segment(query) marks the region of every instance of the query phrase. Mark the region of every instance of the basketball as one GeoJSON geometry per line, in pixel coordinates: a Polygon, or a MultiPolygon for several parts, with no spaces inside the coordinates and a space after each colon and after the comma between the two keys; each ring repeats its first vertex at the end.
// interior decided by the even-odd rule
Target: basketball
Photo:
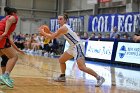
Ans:
{"type": "Polygon", "coordinates": [[[45,30],[43,31],[49,34],[51,34],[49,27],[47,25],[44,25],[40,26],[40,28],[45,30]]]}

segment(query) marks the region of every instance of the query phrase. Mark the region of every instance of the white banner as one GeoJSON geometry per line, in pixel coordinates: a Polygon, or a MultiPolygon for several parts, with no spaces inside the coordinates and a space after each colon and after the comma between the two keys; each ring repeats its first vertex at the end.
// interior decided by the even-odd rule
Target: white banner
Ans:
{"type": "Polygon", "coordinates": [[[140,64],[140,44],[138,43],[133,43],[123,42],[119,42],[118,44],[118,48],[117,49],[115,61],[125,62],[134,63],[140,64]]]}
{"type": "Polygon", "coordinates": [[[86,51],[86,57],[91,58],[103,59],[107,60],[111,60],[111,58],[113,47],[114,42],[109,41],[111,42],[107,41],[88,41],[88,43],[86,51]]]}

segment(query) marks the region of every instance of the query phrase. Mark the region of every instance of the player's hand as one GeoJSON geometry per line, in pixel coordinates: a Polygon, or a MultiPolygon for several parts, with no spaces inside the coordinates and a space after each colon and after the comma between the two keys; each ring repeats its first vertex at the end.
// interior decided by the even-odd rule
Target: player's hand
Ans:
{"type": "Polygon", "coordinates": [[[42,28],[41,28],[39,30],[40,35],[44,35],[43,36],[45,35],[44,29],[42,28]]]}
{"type": "Polygon", "coordinates": [[[134,36],[133,39],[136,43],[137,42],[140,40],[140,36],[134,36]]]}
{"type": "Polygon", "coordinates": [[[24,55],[25,54],[22,50],[18,50],[19,53],[24,55]]]}
{"type": "Polygon", "coordinates": [[[0,34],[0,40],[2,40],[6,34],[2,34],[1,36],[0,34]]]}
{"type": "Polygon", "coordinates": [[[0,34],[0,40],[4,39],[3,38],[2,34],[1,36],[0,34]]]}

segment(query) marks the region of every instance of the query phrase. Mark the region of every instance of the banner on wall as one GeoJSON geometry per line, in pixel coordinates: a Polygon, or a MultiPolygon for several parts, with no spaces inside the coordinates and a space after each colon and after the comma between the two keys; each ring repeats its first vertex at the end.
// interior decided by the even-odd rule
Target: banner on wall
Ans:
{"type": "MultiPolygon", "coordinates": [[[[75,31],[80,31],[80,32],[84,30],[84,16],[79,16],[81,17],[69,17],[68,23],[74,32],[75,31]]],[[[50,21],[50,30],[54,32],[59,28],[58,19],[56,18],[51,18],[50,21]]]]}
{"type": "Polygon", "coordinates": [[[54,32],[59,28],[58,19],[56,18],[51,18],[50,21],[50,29],[53,33],[54,32]]]}
{"type": "Polygon", "coordinates": [[[139,29],[140,25],[140,13],[128,13],[126,14],[106,14],[93,16],[89,16],[88,27],[88,31],[90,32],[94,31],[92,32],[111,32],[115,26],[117,27],[118,31],[123,32],[135,32],[136,29],[139,29]]]}
{"type": "Polygon", "coordinates": [[[88,41],[87,47],[86,50],[86,55],[85,56],[89,58],[94,58],[107,60],[111,60],[111,57],[113,48],[114,42],[108,41],[88,41]]]}
{"type": "Polygon", "coordinates": [[[0,20],[2,20],[4,17],[5,16],[0,16],[0,20]]]}
{"type": "Polygon", "coordinates": [[[118,48],[117,49],[115,61],[124,62],[133,63],[140,64],[140,44],[138,43],[133,43],[123,42],[119,42],[118,44],[118,48]]]}

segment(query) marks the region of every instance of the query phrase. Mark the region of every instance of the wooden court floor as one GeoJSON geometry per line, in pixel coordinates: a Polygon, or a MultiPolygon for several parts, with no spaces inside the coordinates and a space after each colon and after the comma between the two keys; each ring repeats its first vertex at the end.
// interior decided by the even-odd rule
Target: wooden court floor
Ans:
{"type": "MultiPolygon", "coordinates": [[[[72,61],[67,62],[67,66],[68,66],[66,73],[67,81],[63,83],[53,81],[53,79],[57,77],[60,73],[60,70],[58,60],[57,58],[50,58],[37,56],[25,55],[19,55],[19,58],[17,63],[11,74],[11,76],[14,80],[14,88],[12,89],[6,87],[0,86],[0,93],[140,93],[140,81],[139,76],[135,78],[135,76],[132,77],[132,81],[130,77],[125,76],[126,70],[124,70],[124,72],[120,72],[118,71],[123,71],[122,69],[117,69],[110,67],[101,66],[94,64],[87,64],[87,66],[92,67],[90,68],[95,69],[95,71],[105,77],[106,80],[104,84],[100,87],[99,88],[95,87],[96,82],[95,78],[78,70],[76,63],[75,63],[72,61]],[[112,80],[115,80],[116,84],[116,86],[112,86],[112,80]],[[115,69],[116,71],[113,70],[115,69]]],[[[138,70],[131,73],[135,73],[140,75],[138,70]]]]}

